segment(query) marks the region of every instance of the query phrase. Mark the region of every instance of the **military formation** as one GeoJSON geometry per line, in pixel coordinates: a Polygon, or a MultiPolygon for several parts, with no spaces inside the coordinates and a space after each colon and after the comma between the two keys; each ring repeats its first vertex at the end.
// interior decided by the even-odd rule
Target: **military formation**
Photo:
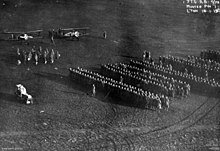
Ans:
{"type": "Polygon", "coordinates": [[[17,48],[17,63],[18,65],[22,64],[26,64],[31,62],[35,64],[36,65],[38,65],[40,62],[45,64],[50,63],[54,63],[55,60],[60,58],[61,55],[60,54],[58,50],[50,49],[47,48],[43,49],[40,45],[37,49],[34,45],[30,50],[22,50],[19,48],[17,48]]]}
{"type": "Polygon", "coordinates": [[[201,52],[200,56],[202,59],[215,61],[219,63],[220,63],[220,52],[219,51],[211,50],[206,50],[201,52]]]}
{"type": "Polygon", "coordinates": [[[148,70],[144,70],[134,66],[127,64],[119,63],[121,64],[113,64],[103,65],[102,68],[102,73],[103,75],[112,77],[115,79],[119,79],[119,77],[122,77],[123,81],[124,82],[129,84],[134,85],[146,91],[157,94],[160,96],[163,95],[171,97],[182,98],[189,96],[190,92],[190,85],[182,81],[167,77],[148,70]]]}
{"type": "Polygon", "coordinates": [[[203,59],[198,57],[193,56],[189,56],[185,59],[186,58],[182,58],[171,56],[170,55],[166,57],[161,57],[163,58],[159,61],[161,62],[160,64],[167,67],[170,67],[171,64],[173,70],[178,70],[184,73],[185,74],[191,74],[195,75],[199,77],[203,77],[209,79],[213,79],[218,80],[218,76],[220,71],[220,64],[214,61],[208,60],[203,59]]]}
{"type": "Polygon", "coordinates": [[[105,91],[106,92],[111,92],[111,94],[120,99],[124,101],[128,101],[136,104],[137,105],[143,105],[148,108],[155,109],[164,109],[168,110],[170,101],[168,97],[164,95],[159,95],[155,93],[150,92],[129,84],[122,82],[106,76],[101,75],[101,74],[86,70],[87,69],[77,68],[71,68],[69,69],[70,73],[70,76],[75,80],[82,84],[82,83],[91,85],[92,89],[92,93],[93,97],[97,92],[93,91],[97,90],[101,92],[105,91]]]}
{"type": "Polygon", "coordinates": [[[78,67],[77,69],[70,68],[70,74],[73,79],[79,82],[87,85],[92,88],[92,95],[95,96],[97,92],[111,92],[111,95],[118,97],[124,101],[131,102],[142,106],[143,107],[154,109],[164,109],[168,110],[170,103],[170,99],[175,98],[182,99],[189,96],[191,92],[197,92],[205,94],[210,94],[217,95],[220,85],[218,82],[219,78],[219,68],[220,66],[218,62],[210,59],[205,59],[200,57],[192,56],[188,56],[186,59],[172,56],[168,56],[160,57],[157,62],[151,57],[151,53],[147,51],[144,51],[142,61],[132,60],[128,63],[105,64],[101,66],[101,73],[97,73],[84,69],[78,67]]]}
{"type": "Polygon", "coordinates": [[[220,88],[220,84],[217,82],[216,82],[215,78],[210,79],[205,77],[201,77],[196,75],[191,72],[191,73],[182,72],[178,70],[173,69],[173,64],[169,64],[168,66],[162,66],[158,64],[153,64],[149,62],[144,62],[131,60],[131,65],[135,66],[149,70],[153,72],[158,72],[156,73],[162,74],[168,77],[172,77],[175,79],[179,80],[184,81],[190,85],[192,91],[197,92],[208,93],[212,92],[213,93],[217,93],[216,88],[220,88]]]}

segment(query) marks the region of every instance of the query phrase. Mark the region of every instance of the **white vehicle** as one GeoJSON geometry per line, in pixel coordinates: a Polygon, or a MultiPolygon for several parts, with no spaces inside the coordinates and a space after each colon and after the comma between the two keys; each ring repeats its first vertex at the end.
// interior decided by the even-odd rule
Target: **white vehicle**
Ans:
{"type": "Polygon", "coordinates": [[[19,84],[16,85],[16,89],[15,93],[19,100],[25,103],[26,104],[33,104],[33,97],[29,94],[27,93],[26,89],[23,85],[19,84]]]}

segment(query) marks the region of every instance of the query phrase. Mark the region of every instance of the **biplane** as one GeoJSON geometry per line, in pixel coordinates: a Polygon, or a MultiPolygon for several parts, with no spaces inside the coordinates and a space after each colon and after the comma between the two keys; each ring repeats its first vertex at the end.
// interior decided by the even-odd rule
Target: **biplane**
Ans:
{"type": "Polygon", "coordinates": [[[35,31],[19,32],[9,32],[5,31],[1,34],[5,34],[12,35],[7,39],[5,40],[20,41],[26,41],[30,39],[38,38],[42,38],[41,34],[43,30],[35,30],[35,31]]]}
{"type": "Polygon", "coordinates": [[[88,33],[89,27],[83,27],[81,28],[60,28],[57,30],[52,29],[52,30],[49,31],[49,36],[52,41],[53,41],[54,38],[65,39],[74,39],[79,40],[80,37],[85,36],[90,34],[88,33]]]}

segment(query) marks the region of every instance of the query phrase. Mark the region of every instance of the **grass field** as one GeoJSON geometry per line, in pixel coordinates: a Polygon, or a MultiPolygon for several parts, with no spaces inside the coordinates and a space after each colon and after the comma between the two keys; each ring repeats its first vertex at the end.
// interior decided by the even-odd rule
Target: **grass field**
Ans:
{"type": "MultiPolygon", "coordinates": [[[[148,151],[203,150],[219,149],[219,98],[195,94],[185,99],[173,99],[169,111],[153,111],[120,104],[115,100],[110,99],[103,94],[95,98],[90,96],[91,92],[85,90],[71,81],[68,70],[69,67],[82,67],[93,70],[99,68],[101,64],[120,62],[125,62],[132,58],[141,58],[144,50],[150,51],[153,57],[170,54],[176,56],[198,55],[202,49],[210,49],[219,50],[220,44],[220,16],[209,14],[187,14],[183,2],[178,0],[170,0],[166,1],[158,0],[151,1],[143,0],[56,0],[5,0],[0,2],[0,31],[6,30],[11,31],[25,31],[43,29],[45,38],[30,41],[29,45],[8,41],[0,40],[0,150],[22,150],[29,151],[79,150],[126,150],[148,151]],[[62,57],[53,64],[45,64],[41,62],[36,66],[30,63],[17,66],[16,52],[17,48],[28,50],[34,45],[59,50],[62,57]],[[76,27],[90,27],[90,35],[82,38],[78,41],[71,41],[55,39],[56,46],[52,45],[47,36],[47,30],[61,28],[76,27]],[[34,96],[36,102],[31,106],[27,106],[19,102],[14,95],[15,84],[22,83],[27,87],[27,91],[34,96]],[[107,40],[102,37],[103,31],[107,31],[107,40]]],[[[0,39],[5,38],[5,35],[0,35],[0,39]]]]}

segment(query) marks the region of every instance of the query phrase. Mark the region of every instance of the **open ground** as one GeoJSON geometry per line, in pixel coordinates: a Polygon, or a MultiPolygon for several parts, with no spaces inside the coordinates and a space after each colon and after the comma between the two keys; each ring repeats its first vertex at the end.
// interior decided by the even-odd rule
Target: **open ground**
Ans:
{"type": "Polygon", "coordinates": [[[219,150],[219,98],[198,94],[193,94],[185,99],[172,99],[169,111],[155,111],[133,107],[126,104],[121,104],[104,94],[97,97],[91,97],[91,91],[86,91],[81,87],[73,83],[69,77],[68,68],[78,66],[93,70],[99,68],[101,64],[121,62],[125,62],[132,58],[141,58],[144,50],[150,51],[153,57],[165,55],[171,55],[183,57],[190,55],[198,56],[201,50],[206,49],[220,50],[220,18],[218,14],[187,14],[183,2],[178,0],[157,0],[151,1],[141,0],[16,0],[4,0],[0,5],[0,30],[17,31],[24,31],[42,29],[46,31],[50,29],[74,27],[90,27],[90,36],[82,37],[79,41],[55,40],[56,46],[52,45],[47,36],[47,32],[44,33],[45,38],[31,41],[29,45],[8,41],[0,40],[0,150],[18,150],[33,151],[43,150],[47,151],[62,150],[127,150],[151,151],[200,150],[219,150]],[[53,64],[46,64],[40,63],[36,66],[30,63],[17,66],[16,48],[29,50],[33,45],[59,50],[62,57],[53,64]],[[20,82],[27,87],[28,92],[34,96],[36,102],[30,107],[18,101],[14,95],[15,87],[20,82]],[[107,31],[107,40],[102,37],[103,31],[107,31]]]}

